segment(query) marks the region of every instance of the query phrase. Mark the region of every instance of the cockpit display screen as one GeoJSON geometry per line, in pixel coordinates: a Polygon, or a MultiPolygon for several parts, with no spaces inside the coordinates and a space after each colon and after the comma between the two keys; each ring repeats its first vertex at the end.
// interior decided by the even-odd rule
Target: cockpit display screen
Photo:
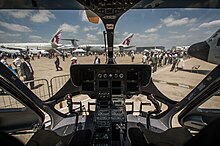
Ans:
{"type": "Polygon", "coordinates": [[[128,95],[132,95],[141,93],[141,89],[140,91],[141,86],[145,86],[149,83],[151,76],[151,67],[148,65],[120,65],[116,64],[108,65],[110,64],[97,65],[93,65],[89,64],[89,65],[84,64],[82,65],[72,65],[70,70],[71,76],[71,80],[73,84],[79,87],[81,93],[92,95],[91,97],[98,98],[108,98],[116,95],[121,96],[128,95]]]}

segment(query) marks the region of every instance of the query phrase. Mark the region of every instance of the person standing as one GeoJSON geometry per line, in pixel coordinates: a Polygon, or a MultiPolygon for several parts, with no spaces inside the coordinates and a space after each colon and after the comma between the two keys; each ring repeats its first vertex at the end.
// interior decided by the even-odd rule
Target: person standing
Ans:
{"type": "Polygon", "coordinates": [[[99,55],[96,55],[94,60],[94,64],[100,64],[101,62],[99,57],[97,56],[99,55]]]}
{"type": "Polygon", "coordinates": [[[153,73],[157,71],[157,62],[158,64],[157,54],[152,54],[152,57],[150,58],[151,64],[150,64],[152,68],[152,71],[153,73]]]}
{"type": "Polygon", "coordinates": [[[65,53],[63,51],[62,56],[63,61],[65,61],[65,53]]]}
{"type": "Polygon", "coordinates": [[[19,54],[15,60],[14,59],[13,64],[16,68],[18,77],[22,76],[21,75],[21,66],[22,60],[21,59],[21,55],[19,54]]]}
{"type": "Polygon", "coordinates": [[[183,60],[184,53],[182,52],[181,51],[178,55],[178,61],[176,67],[177,65],[177,69],[183,69],[184,67],[184,58],[183,60]]]}
{"type": "Polygon", "coordinates": [[[62,71],[63,70],[61,66],[60,68],[60,63],[58,55],[56,55],[55,65],[56,67],[57,72],[58,71],[62,71]]]}
{"type": "Polygon", "coordinates": [[[76,57],[72,57],[71,60],[71,65],[76,64],[77,64],[77,58],[76,57]]]}
{"type": "Polygon", "coordinates": [[[142,63],[145,64],[146,64],[147,58],[146,54],[144,54],[142,58],[142,63]]]}
{"type": "Polygon", "coordinates": [[[134,59],[135,57],[133,52],[131,55],[131,61],[134,62],[134,59]]]}
{"type": "Polygon", "coordinates": [[[1,61],[4,65],[8,67],[9,65],[7,62],[7,56],[6,55],[2,55],[2,57],[1,61]]]}
{"type": "MultiPolygon", "coordinates": [[[[30,83],[30,88],[33,89],[34,89],[34,81],[32,81],[30,80],[34,80],[34,71],[30,62],[30,58],[29,56],[25,56],[24,58],[24,62],[22,62],[20,68],[21,66],[21,76],[23,77],[24,81],[30,81],[32,82],[28,82],[30,83]]],[[[24,84],[28,85],[28,83],[26,83],[24,84]]]]}
{"type": "Polygon", "coordinates": [[[1,62],[7,67],[17,76],[17,71],[16,73],[15,69],[12,68],[11,64],[8,64],[7,61],[7,56],[4,55],[0,62],[1,62]]]}
{"type": "Polygon", "coordinates": [[[178,57],[177,59],[178,55],[177,54],[173,54],[172,59],[172,65],[170,71],[171,73],[174,69],[176,73],[177,70],[176,65],[178,61],[178,57]],[[176,68],[176,69],[175,70],[175,68],[176,68]]]}

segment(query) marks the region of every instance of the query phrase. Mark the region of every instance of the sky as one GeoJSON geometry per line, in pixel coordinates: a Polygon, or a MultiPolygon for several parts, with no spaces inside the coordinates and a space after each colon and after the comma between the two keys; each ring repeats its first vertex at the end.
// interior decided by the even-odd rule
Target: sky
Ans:
{"type": "MultiPolygon", "coordinates": [[[[131,45],[134,45],[138,47],[142,46],[165,46],[166,49],[170,49],[173,46],[188,46],[194,43],[206,40],[209,37],[220,28],[220,10],[216,9],[148,9],[144,10],[130,10],[120,17],[115,29],[115,44],[119,43],[130,33],[135,33],[131,41],[131,45]]],[[[88,22],[84,11],[73,10],[69,11],[53,10],[0,10],[0,43],[4,43],[8,42],[12,43],[41,42],[49,42],[52,36],[58,29],[62,29],[61,38],[70,38],[79,39],[78,44],[98,44],[103,43],[103,34],[104,28],[102,22],[95,24],[88,22]]],[[[69,44],[70,42],[61,40],[61,44],[69,44]]]]}

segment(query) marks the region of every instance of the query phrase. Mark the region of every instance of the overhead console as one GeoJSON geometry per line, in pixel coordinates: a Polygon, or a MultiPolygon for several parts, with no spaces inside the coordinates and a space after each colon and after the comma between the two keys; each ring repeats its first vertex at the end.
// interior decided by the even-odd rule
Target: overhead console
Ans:
{"type": "Polygon", "coordinates": [[[104,65],[96,65],[90,64],[88,65],[72,65],[70,70],[72,83],[76,86],[78,86],[80,90],[80,92],[84,94],[88,94],[91,98],[96,99],[109,99],[115,96],[119,97],[123,97],[127,95],[135,95],[141,93],[141,89],[140,91],[141,86],[145,86],[148,84],[151,77],[151,67],[148,65],[119,65],[115,64],[109,65],[102,64],[104,65]]]}
{"type": "Polygon", "coordinates": [[[116,0],[112,1],[102,0],[77,0],[86,7],[95,12],[99,15],[115,15],[121,13],[122,13],[130,8],[136,4],[140,0],[116,0]]]}

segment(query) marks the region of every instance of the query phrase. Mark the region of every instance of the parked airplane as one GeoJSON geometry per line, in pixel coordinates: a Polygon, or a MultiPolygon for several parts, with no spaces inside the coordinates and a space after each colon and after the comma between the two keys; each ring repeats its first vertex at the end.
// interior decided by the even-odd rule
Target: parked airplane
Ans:
{"type": "Polygon", "coordinates": [[[79,41],[75,39],[62,39],[60,40],[71,41],[71,44],[66,44],[59,47],[56,49],[63,50],[74,50],[78,48],[78,45],[76,41],[79,41]]]}
{"type": "Polygon", "coordinates": [[[13,50],[2,48],[0,48],[0,53],[14,54],[19,53],[21,52],[18,50],[13,50]]]}
{"type": "MultiPolygon", "coordinates": [[[[97,52],[105,52],[105,45],[103,44],[88,44],[78,45],[77,42],[79,40],[73,39],[61,39],[64,40],[71,41],[73,47],[74,46],[76,48],[80,48],[86,50],[86,51],[97,52]]],[[[114,45],[114,51],[122,51],[126,49],[128,49],[136,46],[130,46],[131,40],[134,34],[132,33],[131,33],[119,44],[114,45]]]]}
{"type": "Polygon", "coordinates": [[[215,64],[220,64],[220,29],[216,31],[211,37],[206,40],[202,42],[197,43],[190,46],[188,50],[188,54],[193,57],[209,62],[215,64]]]}
{"type": "Polygon", "coordinates": [[[32,50],[36,49],[34,50],[41,49],[47,51],[56,50],[56,48],[61,46],[61,44],[59,44],[60,37],[62,29],[61,31],[60,29],[58,30],[57,31],[54,35],[53,34],[51,40],[47,43],[0,43],[1,48],[8,49],[8,50],[12,50],[29,51],[31,48],[32,50]]]}
{"type": "Polygon", "coordinates": [[[39,53],[43,55],[45,55],[49,54],[49,52],[45,50],[41,49],[29,49],[29,53],[35,54],[35,55],[39,53]]]}
{"type": "Polygon", "coordinates": [[[190,46],[173,46],[171,50],[176,51],[187,51],[190,46]]]}

